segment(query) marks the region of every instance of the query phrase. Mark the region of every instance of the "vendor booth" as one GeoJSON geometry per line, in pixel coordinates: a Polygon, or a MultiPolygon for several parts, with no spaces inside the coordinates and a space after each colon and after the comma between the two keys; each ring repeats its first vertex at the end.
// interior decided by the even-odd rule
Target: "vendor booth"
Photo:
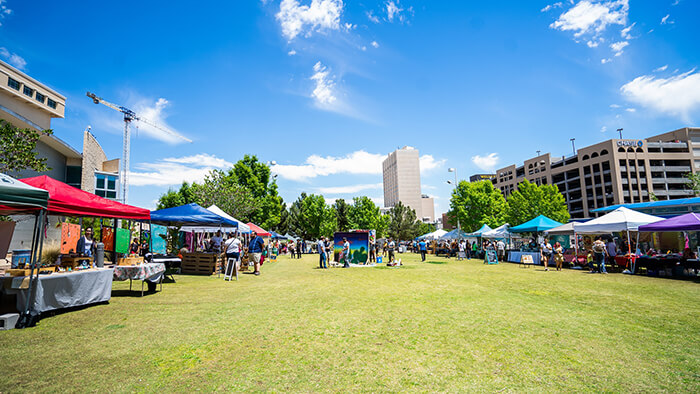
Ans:
{"type": "MultiPolygon", "coordinates": [[[[558,222],[543,215],[539,215],[533,219],[517,226],[511,227],[509,231],[516,234],[525,233],[529,233],[538,234],[562,225],[562,223],[558,222]]],[[[541,264],[541,255],[539,251],[531,250],[510,250],[507,258],[509,262],[520,263],[532,259],[532,263],[537,265],[541,264]]]]}
{"type": "MultiPolygon", "coordinates": [[[[638,268],[645,268],[648,275],[681,276],[695,275],[700,268],[700,262],[697,257],[696,253],[691,250],[688,236],[685,236],[684,242],[683,253],[675,253],[667,254],[663,253],[652,255],[645,254],[637,258],[631,272],[638,268]]],[[[656,232],[660,233],[677,232],[695,232],[700,231],[700,215],[696,213],[688,213],[683,215],[645,225],[639,226],[638,232],[656,232]]]]}
{"type": "MultiPolygon", "coordinates": [[[[191,226],[207,228],[222,229],[225,231],[225,228],[234,229],[238,227],[238,222],[219,215],[194,203],[176,207],[163,209],[151,212],[151,222],[168,226],[191,226]]],[[[212,252],[196,252],[182,253],[181,272],[185,274],[197,274],[210,275],[216,271],[218,267],[223,267],[224,263],[221,251],[216,251],[212,252]]]]}
{"type": "MultiPolygon", "coordinates": [[[[34,269],[9,278],[4,278],[3,289],[6,294],[16,295],[17,310],[24,311],[24,325],[28,325],[40,313],[53,310],[107,301],[110,299],[114,268],[107,268],[86,266],[82,269],[61,268],[40,263],[42,249],[39,245],[33,252],[31,267],[36,267],[40,274],[33,277],[34,269]]],[[[43,190],[49,194],[45,212],[50,215],[71,216],[85,216],[115,218],[125,218],[137,220],[149,220],[151,214],[148,210],[115,202],[75,188],[46,176],[41,176],[20,180],[26,184],[43,190]]],[[[2,201],[0,214],[22,213],[19,209],[2,201]]],[[[43,232],[39,231],[36,238],[41,241],[43,232]]],[[[87,259],[92,262],[92,257],[82,257],[83,260],[87,259]]],[[[72,259],[72,255],[65,255],[65,259],[72,259]]],[[[30,207],[29,211],[35,211],[37,207],[30,207]]]]}

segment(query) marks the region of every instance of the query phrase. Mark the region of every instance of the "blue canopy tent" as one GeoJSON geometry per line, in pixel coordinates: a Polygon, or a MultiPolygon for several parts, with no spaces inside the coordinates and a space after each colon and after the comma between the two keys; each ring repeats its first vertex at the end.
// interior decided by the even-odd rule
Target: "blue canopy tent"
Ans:
{"type": "Polygon", "coordinates": [[[492,230],[492,228],[486,224],[484,224],[480,229],[474,232],[466,234],[467,237],[481,237],[483,233],[487,232],[492,230]]]}
{"type": "Polygon", "coordinates": [[[467,238],[468,234],[462,230],[458,229],[455,229],[445,234],[439,239],[443,240],[451,240],[467,238]]]}
{"type": "Polygon", "coordinates": [[[275,240],[287,240],[289,239],[285,236],[275,232],[275,231],[270,230],[271,238],[275,240]]]}
{"type": "Polygon", "coordinates": [[[157,210],[151,212],[151,222],[157,224],[180,226],[185,225],[217,225],[223,227],[237,227],[238,223],[216,214],[202,207],[195,203],[191,203],[182,206],[157,210]]]}
{"type": "Polygon", "coordinates": [[[511,228],[508,230],[512,233],[521,233],[530,232],[537,233],[549,230],[553,228],[558,227],[562,225],[562,223],[553,220],[543,215],[540,215],[533,219],[520,225],[511,228]]]}

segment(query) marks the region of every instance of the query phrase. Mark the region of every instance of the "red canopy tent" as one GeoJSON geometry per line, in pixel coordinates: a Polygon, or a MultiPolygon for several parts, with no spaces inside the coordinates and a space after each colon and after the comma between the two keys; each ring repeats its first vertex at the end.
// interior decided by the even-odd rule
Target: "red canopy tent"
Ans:
{"type": "Polygon", "coordinates": [[[116,202],[73,187],[44,175],[30,178],[20,179],[23,183],[48,191],[49,193],[48,213],[53,215],[76,216],[93,216],[98,217],[143,220],[150,220],[150,212],[149,210],[116,202]]]}
{"type": "Polygon", "coordinates": [[[271,233],[270,233],[258,226],[252,223],[247,223],[247,224],[250,228],[252,232],[259,236],[271,236],[271,233]]]}

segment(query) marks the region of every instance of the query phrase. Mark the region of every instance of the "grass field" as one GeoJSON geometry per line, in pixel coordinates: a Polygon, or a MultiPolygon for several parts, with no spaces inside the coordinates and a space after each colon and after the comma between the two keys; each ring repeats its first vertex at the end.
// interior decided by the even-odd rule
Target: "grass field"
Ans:
{"type": "Polygon", "coordinates": [[[315,254],[296,261],[283,257],[277,263],[265,263],[262,276],[243,275],[238,282],[225,282],[215,277],[176,276],[176,284],[165,284],[162,292],[141,297],[127,296],[128,282],[114,283],[115,294],[109,303],[45,318],[35,328],[0,332],[0,392],[27,391],[214,391],[247,390],[286,391],[581,391],[636,392],[647,391],[700,392],[700,283],[614,274],[594,275],[578,271],[546,272],[536,268],[524,269],[515,264],[485,265],[478,261],[432,258],[424,264],[414,255],[402,255],[406,266],[319,270],[315,254]]]}

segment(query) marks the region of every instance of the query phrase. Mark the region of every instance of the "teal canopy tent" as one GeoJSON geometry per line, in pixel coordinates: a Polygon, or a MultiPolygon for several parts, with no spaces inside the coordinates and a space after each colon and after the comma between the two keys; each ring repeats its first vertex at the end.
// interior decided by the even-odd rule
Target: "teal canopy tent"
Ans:
{"type": "Polygon", "coordinates": [[[558,222],[543,215],[541,215],[533,219],[520,225],[511,228],[508,230],[512,233],[522,233],[531,232],[536,233],[546,231],[562,225],[562,223],[558,222]]]}

